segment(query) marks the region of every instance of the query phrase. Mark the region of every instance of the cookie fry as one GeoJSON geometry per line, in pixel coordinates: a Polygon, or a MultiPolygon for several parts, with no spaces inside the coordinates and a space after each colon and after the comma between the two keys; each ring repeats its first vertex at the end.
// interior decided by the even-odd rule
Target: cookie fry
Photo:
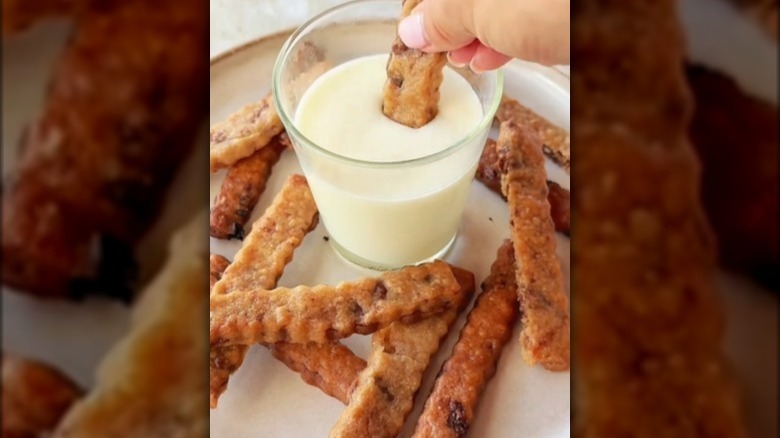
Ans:
{"type": "Polygon", "coordinates": [[[372,339],[372,349],[366,369],[361,373],[349,403],[330,433],[331,438],[393,437],[397,436],[413,406],[414,398],[432,356],[439,348],[441,342],[460,311],[469,302],[474,290],[474,275],[468,271],[452,267],[453,274],[458,280],[461,299],[455,307],[443,313],[412,324],[397,322],[375,333],[372,339]]]}
{"type": "Polygon", "coordinates": [[[274,165],[279,159],[285,147],[279,136],[271,140],[269,145],[258,150],[248,157],[241,159],[229,168],[210,213],[210,235],[215,238],[224,239],[236,238],[242,241],[245,235],[244,226],[264,190],[274,165]]]}
{"type": "MultiPolygon", "coordinates": [[[[237,290],[274,287],[285,266],[292,258],[294,249],[299,246],[305,236],[317,224],[317,209],[305,178],[300,175],[292,175],[262,217],[255,222],[241,249],[237,253],[233,262],[225,271],[222,278],[213,287],[211,295],[225,295],[237,290]]],[[[210,403],[212,408],[216,406],[219,397],[226,387],[230,376],[242,362],[247,347],[240,345],[226,347],[210,348],[210,403]]]]}
{"type": "Polygon", "coordinates": [[[217,123],[210,128],[210,171],[214,172],[222,168],[232,165],[241,159],[249,156],[256,151],[268,145],[272,138],[282,132],[283,126],[274,106],[271,93],[261,101],[247,105],[231,115],[225,120],[217,123]]]}
{"type": "Polygon", "coordinates": [[[298,372],[306,383],[318,387],[325,393],[335,398],[345,404],[349,402],[350,392],[359,374],[366,366],[366,361],[356,355],[348,348],[338,342],[331,342],[323,344],[310,343],[306,344],[297,344],[283,342],[269,345],[272,355],[294,371],[298,372]]]}
{"type": "Polygon", "coordinates": [[[469,315],[451,356],[443,366],[416,426],[413,437],[465,437],[472,422],[478,401],[488,382],[492,377],[504,346],[510,338],[519,313],[517,302],[513,248],[510,240],[506,240],[498,251],[489,276],[482,285],[482,291],[469,315]]]}
{"type": "MultiPolygon", "coordinates": [[[[410,49],[396,36],[387,66],[387,79],[384,86],[383,113],[388,117],[399,123],[415,128],[419,128],[429,122],[437,115],[440,94],[439,89],[443,79],[443,69],[446,63],[446,56],[442,53],[429,54],[416,49],[410,49]]],[[[404,0],[401,19],[409,15],[414,8],[424,0],[404,0]]]]}
{"type": "Polygon", "coordinates": [[[502,179],[502,191],[507,197],[510,210],[513,241],[517,268],[516,273],[523,326],[520,337],[525,361],[531,365],[540,363],[549,370],[565,370],[569,368],[570,352],[570,330],[569,303],[563,287],[563,278],[557,254],[545,181],[544,160],[539,141],[532,130],[510,120],[501,124],[498,145],[498,149],[505,175],[502,179]]]}
{"type": "Polygon", "coordinates": [[[556,163],[565,169],[568,174],[570,171],[570,137],[569,133],[540,116],[514,99],[504,96],[495,117],[500,123],[510,120],[515,121],[518,125],[526,126],[536,134],[542,143],[542,148],[545,154],[556,163]]]}
{"type": "MultiPolygon", "coordinates": [[[[505,196],[501,191],[501,183],[502,171],[500,167],[499,158],[496,148],[496,142],[492,139],[488,139],[484,147],[478,166],[475,178],[482,183],[488,188],[498,194],[506,200],[505,196]]],[[[570,195],[569,191],[563,188],[553,181],[547,180],[548,192],[547,198],[551,209],[551,216],[555,225],[555,230],[569,236],[570,232],[570,195]]]]}
{"type": "Polygon", "coordinates": [[[228,295],[213,295],[210,304],[210,345],[244,345],[287,341],[296,343],[323,342],[344,338],[353,334],[369,334],[398,320],[412,322],[440,313],[454,306],[461,298],[457,281],[447,263],[436,261],[424,265],[407,267],[397,271],[387,272],[376,278],[366,278],[333,286],[321,285],[311,287],[281,288],[270,290],[262,289],[235,291],[228,295]]]}

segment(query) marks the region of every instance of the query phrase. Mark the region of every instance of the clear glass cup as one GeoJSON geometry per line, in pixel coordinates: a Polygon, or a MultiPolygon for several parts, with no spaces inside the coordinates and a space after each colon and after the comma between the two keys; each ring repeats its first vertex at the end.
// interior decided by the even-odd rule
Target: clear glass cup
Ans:
{"type": "Polygon", "coordinates": [[[320,216],[330,235],[330,243],[345,258],[361,266],[381,270],[416,264],[443,256],[454,242],[479,158],[502,94],[503,76],[499,70],[476,75],[467,69],[453,69],[469,82],[481,103],[483,115],[478,124],[463,138],[439,152],[415,159],[392,162],[365,161],[339,155],[312,142],[296,128],[295,115],[299,102],[309,86],[330,68],[363,56],[389,53],[395,36],[402,3],[398,0],[358,0],[329,9],[311,19],[294,32],[283,47],[274,67],[272,88],[276,107],[289,135],[320,212],[320,216]]]}

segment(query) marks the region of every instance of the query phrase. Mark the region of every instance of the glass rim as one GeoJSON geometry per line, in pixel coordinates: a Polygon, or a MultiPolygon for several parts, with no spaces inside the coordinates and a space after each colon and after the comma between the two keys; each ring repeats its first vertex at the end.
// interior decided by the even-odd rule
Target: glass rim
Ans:
{"type": "Polygon", "coordinates": [[[384,3],[396,5],[401,4],[396,0],[353,0],[328,9],[317,14],[306,21],[295,30],[284,43],[274,64],[272,78],[272,89],[273,103],[282,122],[291,137],[302,140],[309,147],[330,158],[350,164],[364,167],[393,168],[435,162],[461,149],[475,140],[492,124],[494,115],[500,103],[503,92],[503,73],[500,69],[484,72],[479,75],[495,75],[496,85],[490,103],[489,109],[482,116],[479,123],[468,133],[464,137],[453,144],[437,152],[417,158],[382,162],[362,160],[335,153],[317,144],[311,140],[300,131],[282,106],[279,94],[282,66],[289,56],[293,46],[305,31],[317,22],[330,15],[362,4],[377,4],[384,3]]]}

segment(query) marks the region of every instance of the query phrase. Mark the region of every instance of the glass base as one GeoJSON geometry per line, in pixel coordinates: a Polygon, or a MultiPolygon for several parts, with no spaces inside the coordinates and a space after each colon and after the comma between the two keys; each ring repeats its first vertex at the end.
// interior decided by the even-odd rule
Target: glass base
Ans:
{"type": "Polygon", "coordinates": [[[446,243],[444,247],[432,255],[428,257],[418,261],[399,266],[386,264],[369,260],[359,256],[353,253],[342,246],[330,235],[329,242],[337,254],[348,263],[353,264],[359,267],[377,271],[389,271],[399,269],[405,266],[415,265],[432,261],[436,259],[441,259],[450,251],[457,237],[457,231],[450,240],[446,243]]]}

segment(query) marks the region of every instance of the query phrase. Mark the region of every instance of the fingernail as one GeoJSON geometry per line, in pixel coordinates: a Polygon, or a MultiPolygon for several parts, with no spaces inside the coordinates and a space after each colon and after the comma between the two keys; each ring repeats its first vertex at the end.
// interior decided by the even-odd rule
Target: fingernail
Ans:
{"type": "Polygon", "coordinates": [[[463,68],[467,66],[467,63],[464,62],[464,63],[455,62],[452,58],[451,56],[451,52],[448,52],[447,55],[447,59],[449,63],[455,67],[459,68],[463,68]]]}
{"type": "Polygon", "coordinates": [[[405,45],[410,48],[419,49],[425,48],[430,44],[425,34],[422,14],[414,14],[407,17],[400,22],[398,30],[399,36],[405,45]]]}
{"type": "Polygon", "coordinates": [[[486,71],[482,69],[475,66],[473,61],[469,64],[469,68],[473,73],[477,74],[481,74],[485,72],[486,71]]]}

